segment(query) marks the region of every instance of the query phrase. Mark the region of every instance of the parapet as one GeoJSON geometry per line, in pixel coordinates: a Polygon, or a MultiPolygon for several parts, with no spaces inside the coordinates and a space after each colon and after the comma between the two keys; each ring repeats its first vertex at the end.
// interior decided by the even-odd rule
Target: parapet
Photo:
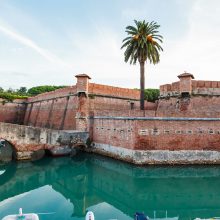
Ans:
{"type": "Polygon", "coordinates": [[[161,85],[160,88],[160,96],[161,98],[166,97],[171,97],[189,95],[201,95],[220,96],[220,81],[207,81],[197,80],[193,80],[194,78],[193,74],[184,72],[185,73],[178,75],[179,81],[169,84],[161,85]]]}
{"type": "Polygon", "coordinates": [[[89,83],[89,93],[92,94],[107,96],[112,97],[117,97],[131,99],[135,99],[139,100],[140,96],[140,92],[139,90],[124,88],[117,87],[105,85],[97,84],[93,83],[89,83]]]}
{"type": "Polygon", "coordinates": [[[140,98],[140,94],[139,90],[124,88],[117,87],[105,85],[97,84],[88,82],[91,78],[86,74],[79,74],[75,76],[77,79],[76,88],[77,86],[77,93],[85,93],[86,95],[90,94],[107,96],[112,97],[116,97],[132,99],[138,99],[140,98]]]}
{"type": "Polygon", "coordinates": [[[58,89],[54,91],[48,92],[43,93],[33,97],[30,97],[26,100],[29,102],[36,102],[44,100],[48,100],[52,99],[59,98],[75,94],[76,92],[76,86],[69,86],[67,87],[58,89]]]}

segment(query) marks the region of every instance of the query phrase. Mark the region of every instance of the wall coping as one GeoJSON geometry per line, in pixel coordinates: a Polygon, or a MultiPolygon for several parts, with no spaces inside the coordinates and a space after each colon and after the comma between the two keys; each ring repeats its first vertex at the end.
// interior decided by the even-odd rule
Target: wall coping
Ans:
{"type": "MultiPolygon", "coordinates": [[[[76,96],[79,94],[75,93],[71,93],[73,94],[69,94],[61,96],[56,96],[48,98],[42,99],[38,99],[31,101],[25,101],[22,103],[20,104],[29,104],[39,102],[48,101],[57,99],[62,98],[74,96],[76,96]]],[[[134,101],[139,101],[139,99],[130,98],[128,97],[114,96],[108,95],[104,95],[93,93],[88,93],[89,98],[90,97],[92,96],[96,97],[95,96],[99,97],[110,98],[125,100],[134,101]]]]}
{"type": "Polygon", "coordinates": [[[220,121],[220,118],[192,118],[176,117],[119,117],[103,116],[94,116],[92,117],[88,117],[91,119],[98,119],[115,120],[136,120],[153,121],[153,120],[160,121],[220,121]]]}

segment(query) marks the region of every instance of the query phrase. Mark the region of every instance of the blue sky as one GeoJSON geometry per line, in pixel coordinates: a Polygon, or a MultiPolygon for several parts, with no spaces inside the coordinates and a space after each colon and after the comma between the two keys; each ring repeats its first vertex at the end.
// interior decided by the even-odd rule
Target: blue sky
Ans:
{"type": "Polygon", "coordinates": [[[154,20],[161,25],[160,32],[164,37],[163,47],[164,51],[161,55],[161,62],[156,66],[147,64],[146,69],[146,87],[152,87],[157,88],[161,84],[169,83],[177,80],[176,76],[185,71],[193,73],[197,79],[220,80],[219,74],[220,70],[219,62],[220,54],[220,1],[215,0],[120,0],[0,0],[0,87],[9,88],[18,88],[22,86],[30,87],[38,85],[52,84],[57,85],[68,85],[75,84],[74,74],[85,73],[91,76],[92,82],[132,88],[139,87],[139,65],[124,64],[123,53],[120,49],[122,40],[126,37],[125,27],[133,23],[133,19],[150,21],[154,20]]]}

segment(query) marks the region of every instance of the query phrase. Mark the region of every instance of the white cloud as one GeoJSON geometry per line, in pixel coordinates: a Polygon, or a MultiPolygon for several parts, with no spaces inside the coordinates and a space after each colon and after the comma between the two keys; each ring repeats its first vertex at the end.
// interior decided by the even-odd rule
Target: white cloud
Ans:
{"type": "Polygon", "coordinates": [[[72,66],[68,64],[61,59],[56,56],[52,53],[45,49],[41,47],[36,43],[32,40],[25,36],[1,24],[0,25],[0,32],[1,32],[6,35],[20,43],[32,49],[42,56],[43,57],[49,61],[66,67],[72,69],[72,66]]]}
{"type": "Polygon", "coordinates": [[[174,41],[165,38],[164,43],[165,50],[161,57],[161,62],[156,70],[152,70],[157,76],[153,76],[150,81],[154,78],[158,85],[172,82],[178,80],[176,76],[184,71],[192,72],[197,80],[220,80],[219,74],[220,70],[219,60],[220,54],[220,42],[219,38],[220,34],[220,3],[218,0],[214,0],[210,2],[203,0],[194,1],[191,12],[188,16],[190,21],[188,29],[185,35],[180,37],[178,40],[174,41]]]}
{"type": "MultiPolygon", "coordinates": [[[[15,30],[4,23],[0,22],[0,31],[8,37],[40,54],[47,62],[36,60],[36,56],[30,56],[25,49],[14,49],[14,53],[22,53],[22,59],[26,59],[32,64],[28,66],[21,61],[13,64],[13,70],[9,62],[1,64],[1,69],[13,72],[24,72],[29,74],[29,77],[25,77],[25,83],[23,77],[18,80],[19,76],[16,77],[16,83],[11,77],[10,81],[16,84],[19,82],[19,87],[24,83],[26,87],[28,82],[32,86],[38,84],[73,84],[73,75],[79,73],[87,73],[92,77],[92,81],[99,83],[132,88],[139,87],[139,65],[134,66],[124,62],[123,51],[120,49],[122,41],[125,36],[124,30],[118,30],[114,27],[106,28],[106,25],[100,25],[100,21],[94,21],[94,27],[87,27],[94,31],[88,33],[83,29],[79,29],[75,32],[71,33],[74,28],[68,28],[61,38],[52,38],[53,31],[58,31],[52,29],[45,33],[45,39],[51,39],[49,46],[45,40],[44,43],[40,40],[41,36],[31,35],[36,37],[26,37],[30,35],[28,28],[32,22],[26,26],[27,32],[20,30],[15,23],[11,23],[18,29],[15,30]],[[71,36],[71,43],[70,41],[69,36],[71,36]],[[74,67],[69,64],[74,64],[74,67]],[[39,45],[46,45],[44,47],[39,45]],[[54,54],[54,50],[57,55],[54,54]]],[[[178,13],[183,13],[186,21],[181,17],[181,25],[184,24],[183,33],[177,37],[180,31],[175,32],[178,22],[172,25],[171,19],[177,19],[178,14],[172,14],[161,27],[163,31],[164,39],[163,47],[165,51],[161,53],[161,61],[157,66],[146,64],[146,87],[157,87],[161,84],[169,83],[178,80],[176,76],[186,70],[194,74],[197,79],[218,80],[220,49],[220,2],[216,0],[209,1],[205,0],[196,0],[192,1],[187,1],[188,6],[181,12],[180,7],[178,9],[178,13]]],[[[124,23],[131,22],[135,14],[137,13],[145,15],[146,11],[143,7],[139,10],[130,8],[121,9],[123,19],[116,18],[112,18],[124,23]]],[[[33,34],[42,33],[44,29],[48,30],[43,24],[38,24],[36,30],[32,26],[33,34]]],[[[166,16],[153,11],[153,14],[160,20],[166,16]]],[[[9,85],[9,77],[4,79],[5,84],[9,85]]],[[[11,61],[10,53],[6,59],[11,61]]],[[[165,15],[169,14],[168,10],[165,15]]]]}

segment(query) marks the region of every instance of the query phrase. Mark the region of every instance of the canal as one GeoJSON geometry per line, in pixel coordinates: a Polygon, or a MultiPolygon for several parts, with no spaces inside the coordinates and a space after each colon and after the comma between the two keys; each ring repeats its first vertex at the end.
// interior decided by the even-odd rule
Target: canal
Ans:
{"type": "Polygon", "coordinates": [[[74,158],[45,158],[42,160],[34,162],[21,162],[17,163],[13,162],[0,164],[0,219],[5,215],[17,213],[19,208],[22,207],[24,212],[32,212],[39,213],[40,220],[63,220],[69,220],[84,219],[87,210],[92,210],[95,214],[96,220],[102,220],[113,219],[124,220],[133,219],[133,215],[137,211],[143,212],[148,215],[151,219],[161,219],[168,218],[173,220],[182,219],[193,219],[197,217],[206,218],[220,216],[220,166],[176,166],[138,167],[108,158],[85,153],[81,153],[74,158]]]}

